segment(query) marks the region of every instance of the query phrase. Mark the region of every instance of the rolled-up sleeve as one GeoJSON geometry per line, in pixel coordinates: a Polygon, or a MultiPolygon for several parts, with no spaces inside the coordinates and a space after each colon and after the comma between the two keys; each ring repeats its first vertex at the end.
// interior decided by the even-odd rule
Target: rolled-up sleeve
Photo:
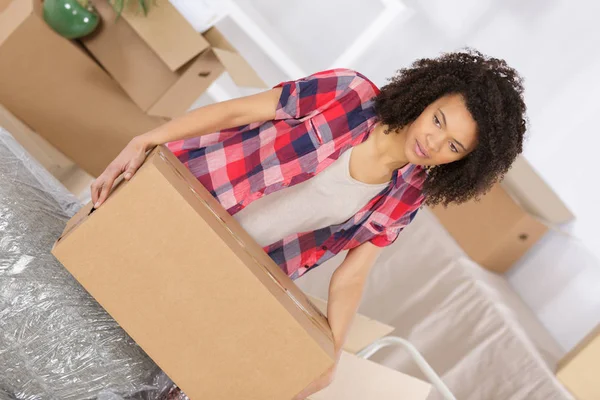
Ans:
{"type": "Polygon", "coordinates": [[[355,102],[359,104],[366,99],[371,98],[376,94],[377,88],[363,76],[355,71],[348,69],[336,69],[317,73],[298,80],[283,82],[274,87],[281,87],[282,91],[275,115],[276,120],[291,119],[298,119],[311,116],[341,102],[355,102]]]}
{"type": "Polygon", "coordinates": [[[371,243],[379,247],[385,247],[390,245],[395,242],[399,235],[404,229],[404,228],[410,224],[417,214],[420,208],[417,209],[408,214],[408,218],[405,219],[399,223],[394,225],[387,228],[380,234],[370,239],[371,243]]]}

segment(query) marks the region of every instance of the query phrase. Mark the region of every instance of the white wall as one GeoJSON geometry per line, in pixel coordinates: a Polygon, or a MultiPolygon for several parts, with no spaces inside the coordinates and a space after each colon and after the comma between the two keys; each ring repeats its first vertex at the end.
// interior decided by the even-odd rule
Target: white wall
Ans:
{"type": "MultiPolygon", "coordinates": [[[[600,26],[597,22],[600,11],[600,2],[593,0],[459,0],[406,0],[400,4],[401,10],[368,49],[351,64],[342,66],[358,69],[381,86],[398,69],[408,65],[416,58],[432,56],[469,45],[495,57],[504,58],[526,78],[526,100],[529,108],[530,134],[525,153],[526,157],[575,213],[578,219],[567,228],[578,240],[569,239],[561,235],[551,234],[508,275],[511,283],[565,348],[570,348],[593,326],[600,322],[600,236],[597,228],[600,218],[597,201],[600,191],[596,173],[600,150],[600,26]]],[[[273,0],[235,0],[235,4],[253,21],[299,70],[308,73],[328,68],[394,0],[305,0],[301,2],[280,2],[273,0]]],[[[280,60],[273,60],[229,17],[218,24],[220,28],[270,85],[291,78],[280,60]]],[[[232,96],[251,93],[251,89],[239,91],[225,75],[219,82],[232,96]]],[[[199,104],[211,101],[204,97],[199,104]]]]}

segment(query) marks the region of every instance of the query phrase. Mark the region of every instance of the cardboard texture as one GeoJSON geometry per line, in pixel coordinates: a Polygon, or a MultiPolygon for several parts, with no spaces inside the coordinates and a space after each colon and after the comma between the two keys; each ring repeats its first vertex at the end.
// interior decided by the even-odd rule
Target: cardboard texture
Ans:
{"type": "MultiPolygon", "coordinates": [[[[342,350],[352,353],[356,353],[358,352],[378,339],[379,339],[390,334],[395,328],[391,326],[369,318],[361,314],[357,314],[354,319],[349,331],[348,336],[342,350]]],[[[309,296],[309,300],[325,315],[327,315],[327,302],[321,299],[309,296]]]]}
{"type": "Polygon", "coordinates": [[[548,230],[547,226],[521,208],[507,192],[499,185],[497,185],[479,201],[472,201],[458,206],[452,205],[447,208],[440,206],[431,209],[437,218],[469,256],[473,260],[487,269],[500,273],[504,273],[536,243],[548,230]]]}
{"type": "Polygon", "coordinates": [[[76,164],[15,116],[0,104],[0,127],[6,129],[28,153],[68,189],[68,190],[77,195],[83,191],[88,189],[93,181],[92,177],[76,165],[76,164]]]}
{"type": "Polygon", "coordinates": [[[333,340],[326,318],[312,305],[301,291],[171,153],[165,147],[157,147],[131,181],[119,184],[103,206],[89,215],[92,205],[85,206],[70,222],[52,252],[73,275],[170,377],[193,399],[289,399],[333,365],[333,340]]]}
{"type": "Polygon", "coordinates": [[[550,187],[527,161],[524,157],[518,157],[502,183],[502,185],[517,201],[527,212],[551,224],[561,224],[566,223],[574,219],[574,215],[550,187]]]}
{"type": "Polygon", "coordinates": [[[28,152],[35,159],[47,170],[58,179],[64,173],[75,164],[63,154],[52,146],[50,143],[36,133],[0,104],[0,127],[6,129],[28,152]]]}
{"type": "Polygon", "coordinates": [[[121,86],[138,106],[150,115],[172,118],[183,115],[198,98],[226,69],[238,85],[262,88],[265,84],[248,64],[215,28],[211,29],[203,36],[194,31],[189,24],[167,1],[168,6],[151,7],[150,18],[146,19],[139,15],[126,14],[125,18],[117,19],[114,11],[110,5],[105,2],[100,2],[95,6],[102,18],[102,24],[94,34],[82,39],[82,43],[121,86]],[[169,61],[172,55],[164,49],[179,49],[180,45],[185,51],[186,57],[176,56],[185,62],[174,63],[169,61]],[[175,35],[163,35],[163,32],[180,25],[187,26],[175,35]]]}
{"type": "Polygon", "coordinates": [[[550,226],[569,222],[575,217],[564,203],[526,160],[522,155],[515,162],[503,181],[499,184],[479,202],[472,201],[462,205],[445,208],[440,206],[433,208],[433,212],[449,232],[472,259],[486,268],[503,274],[540,239],[550,226]]]}
{"type": "Polygon", "coordinates": [[[578,400],[596,400],[600,398],[600,382],[598,379],[598,371],[600,371],[600,324],[579,344],[560,361],[558,368],[557,377],[578,400]]]}
{"type": "Polygon", "coordinates": [[[368,360],[363,359],[343,351],[333,383],[323,390],[310,396],[308,400],[364,400],[368,399],[387,400],[426,400],[431,390],[430,384],[368,360]]]}
{"type": "Polygon", "coordinates": [[[99,175],[133,137],[152,129],[162,123],[163,119],[148,116],[131,101],[114,80],[77,45],[59,36],[47,26],[41,15],[41,2],[34,0],[12,0],[0,14],[0,103],[66,156],[93,176],[99,175]]]}
{"type": "Polygon", "coordinates": [[[193,58],[206,47],[206,42],[168,0],[154,0],[150,6],[146,15],[139,11],[139,5],[134,2],[128,2],[121,15],[139,36],[158,56],[168,66],[171,71],[175,71],[193,58]]]}
{"type": "Polygon", "coordinates": [[[9,3],[13,0],[0,0],[0,12],[1,12],[8,7],[9,3]]]}

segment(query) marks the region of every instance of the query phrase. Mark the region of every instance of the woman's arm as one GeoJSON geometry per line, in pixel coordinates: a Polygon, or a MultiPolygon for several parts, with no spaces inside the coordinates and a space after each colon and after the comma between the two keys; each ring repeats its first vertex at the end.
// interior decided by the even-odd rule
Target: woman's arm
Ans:
{"type": "Polygon", "coordinates": [[[310,395],[322,389],[330,384],[333,378],[338,361],[349,330],[358,309],[367,277],[381,249],[381,248],[367,242],[349,251],[345,259],[334,273],[330,281],[327,314],[328,320],[334,336],[336,359],[336,365],[317,380],[310,385],[294,398],[294,400],[303,400],[310,395]]]}
{"type": "Polygon", "coordinates": [[[258,94],[239,98],[202,107],[192,111],[140,136],[139,140],[148,147],[151,147],[173,141],[194,137],[256,122],[268,121],[274,119],[282,88],[276,88],[258,94]]]}
{"type": "Polygon", "coordinates": [[[92,200],[97,208],[106,200],[116,179],[124,173],[127,180],[131,178],[142,164],[148,150],[155,146],[169,142],[199,136],[218,131],[257,122],[268,121],[274,119],[282,88],[277,88],[254,95],[214,104],[199,108],[188,113],[133,139],[109,165],[101,175],[96,179],[91,188],[92,200]]]}
{"type": "Polygon", "coordinates": [[[342,347],[345,342],[351,325],[357,312],[363,293],[364,285],[373,265],[381,250],[381,248],[374,245],[369,242],[365,242],[359,246],[349,251],[346,257],[342,263],[336,270],[332,276],[330,283],[327,311],[328,320],[333,333],[337,354],[341,352],[342,347]]]}

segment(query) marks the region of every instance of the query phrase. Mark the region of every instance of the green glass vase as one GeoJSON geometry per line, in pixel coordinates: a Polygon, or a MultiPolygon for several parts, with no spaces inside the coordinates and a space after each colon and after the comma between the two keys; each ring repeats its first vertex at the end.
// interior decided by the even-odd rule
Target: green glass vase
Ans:
{"type": "Polygon", "coordinates": [[[43,6],[43,17],[47,24],[55,31],[62,36],[69,39],[76,39],[87,35],[93,32],[99,24],[99,17],[91,5],[87,8],[82,6],[77,0],[45,0],[43,6]]]}

